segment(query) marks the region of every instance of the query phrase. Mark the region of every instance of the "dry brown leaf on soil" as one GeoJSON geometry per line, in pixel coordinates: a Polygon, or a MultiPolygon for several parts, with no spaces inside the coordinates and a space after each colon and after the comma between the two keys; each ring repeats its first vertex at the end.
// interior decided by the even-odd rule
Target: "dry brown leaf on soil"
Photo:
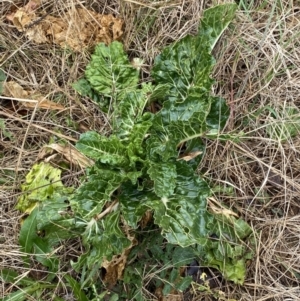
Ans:
{"type": "Polygon", "coordinates": [[[31,0],[23,7],[22,7],[16,11],[6,16],[6,19],[12,22],[17,29],[22,32],[26,26],[30,24],[34,18],[35,20],[36,18],[35,10],[41,5],[40,0],[31,0]]]}
{"type": "Polygon", "coordinates": [[[44,16],[38,14],[37,10],[30,9],[27,7],[36,7],[40,4],[36,1],[30,1],[26,6],[22,7],[12,14],[8,15],[6,18],[13,23],[16,28],[21,32],[24,32],[28,39],[38,44],[45,43],[54,43],[63,47],[67,47],[72,49],[75,51],[81,51],[86,48],[91,47],[101,42],[108,44],[115,40],[120,40],[123,33],[123,20],[116,18],[111,15],[102,15],[90,10],[78,8],[71,9],[62,17],[55,17],[50,15],[44,16]]]}
{"type": "Polygon", "coordinates": [[[60,111],[65,109],[65,107],[59,104],[52,101],[48,100],[38,92],[37,91],[27,90],[23,89],[19,84],[13,81],[8,81],[10,82],[5,82],[3,86],[3,95],[11,98],[22,103],[22,106],[28,109],[33,109],[37,107],[37,108],[54,110],[60,110],[60,111]]]}
{"type": "Polygon", "coordinates": [[[64,145],[57,144],[53,144],[47,145],[43,147],[38,156],[38,160],[40,160],[44,159],[48,162],[53,160],[53,155],[58,154],[62,156],[70,163],[82,167],[80,168],[85,168],[89,166],[93,165],[94,161],[86,157],[75,148],[71,145],[67,145],[63,146],[64,145]]]}
{"type": "Polygon", "coordinates": [[[210,197],[208,199],[207,197],[209,209],[214,213],[217,214],[221,214],[228,218],[229,218],[232,216],[236,217],[237,218],[239,217],[238,214],[229,209],[226,208],[215,199],[216,198],[210,197]]]}

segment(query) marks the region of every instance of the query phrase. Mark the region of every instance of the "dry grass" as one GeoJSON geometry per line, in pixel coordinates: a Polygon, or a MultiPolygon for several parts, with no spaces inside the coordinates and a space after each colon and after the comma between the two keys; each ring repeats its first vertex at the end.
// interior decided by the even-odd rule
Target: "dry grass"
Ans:
{"type": "MultiPolygon", "coordinates": [[[[300,258],[300,171],[300,137],[298,133],[284,141],[279,131],[293,122],[300,123],[299,114],[292,120],[288,114],[283,114],[288,106],[300,107],[300,52],[299,47],[300,17],[300,2],[293,0],[274,1],[270,0],[246,1],[240,0],[241,7],[234,22],[214,51],[217,61],[214,77],[217,83],[214,92],[227,100],[231,108],[231,115],[224,132],[235,134],[244,132],[239,142],[229,142],[224,143],[207,141],[208,150],[202,165],[207,180],[214,184],[231,186],[234,190],[234,196],[217,195],[216,197],[239,212],[240,216],[248,221],[258,234],[255,259],[249,264],[245,286],[236,286],[229,283],[221,288],[226,293],[226,297],[238,300],[299,300],[300,258]]],[[[5,21],[5,15],[13,9],[13,5],[22,5],[22,1],[3,1],[0,11],[0,66],[10,78],[28,89],[37,89],[49,98],[65,106],[66,110],[60,113],[42,110],[23,110],[5,100],[0,100],[0,118],[5,120],[6,129],[13,138],[6,137],[0,131],[0,223],[0,268],[13,267],[22,272],[27,273],[21,267],[21,258],[18,252],[17,237],[19,229],[19,213],[14,209],[21,183],[35,161],[41,148],[52,139],[72,144],[87,128],[104,132],[109,130],[109,122],[90,100],[79,98],[70,85],[80,77],[89,58],[89,53],[70,53],[52,45],[36,45],[29,42],[5,21]]],[[[169,1],[82,1],[82,5],[102,13],[109,13],[125,18],[124,44],[131,57],[141,56],[145,62],[143,73],[145,81],[149,76],[149,68],[162,47],[190,33],[195,34],[202,10],[211,5],[230,1],[173,0],[169,1]]],[[[45,10],[55,16],[63,15],[67,8],[80,3],[74,0],[43,1],[45,10]]],[[[194,300],[205,300],[203,295],[195,295],[194,300]]],[[[71,175],[76,169],[65,172],[71,175]]],[[[3,290],[9,288],[2,283],[3,290]]]]}

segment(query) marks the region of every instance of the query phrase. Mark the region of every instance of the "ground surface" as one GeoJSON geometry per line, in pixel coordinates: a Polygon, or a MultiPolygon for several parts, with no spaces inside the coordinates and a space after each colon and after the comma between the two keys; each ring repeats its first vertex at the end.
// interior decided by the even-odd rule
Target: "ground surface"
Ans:
{"type": "MultiPolygon", "coordinates": [[[[214,74],[217,83],[214,87],[214,93],[226,99],[232,111],[224,132],[234,134],[241,133],[240,141],[228,141],[224,143],[207,140],[207,153],[199,168],[210,183],[232,186],[235,195],[228,198],[219,193],[218,198],[232,208],[253,227],[258,234],[258,241],[255,258],[249,263],[246,281],[242,287],[228,283],[222,286],[225,300],[300,300],[299,282],[300,278],[300,171],[300,137],[298,132],[300,121],[300,57],[299,44],[300,22],[300,2],[293,0],[241,1],[236,18],[217,45],[214,52],[217,62],[214,74]]],[[[1,1],[0,8],[0,68],[6,72],[9,80],[13,80],[27,90],[37,90],[48,99],[62,105],[65,109],[60,111],[21,107],[19,100],[0,99],[0,121],[5,123],[0,128],[0,268],[13,267],[23,272],[18,250],[19,212],[14,209],[24,177],[36,161],[43,145],[64,140],[73,145],[81,133],[91,128],[101,132],[109,131],[109,122],[93,103],[77,94],[70,85],[81,76],[89,58],[89,51],[75,52],[62,50],[58,45],[32,43],[10,23],[5,19],[17,6],[22,7],[23,1],[1,1]]],[[[186,35],[195,33],[203,10],[211,5],[231,1],[192,1],[101,1],[50,0],[41,2],[43,11],[57,17],[65,15],[68,9],[76,5],[124,19],[124,32],[122,40],[130,56],[144,58],[143,74],[145,81],[149,76],[149,68],[162,47],[186,35]]],[[[65,181],[74,185],[78,184],[76,176],[66,177],[65,181]]],[[[194,296],[194,300],[210,300],[208,296],[199,293],[194,296]]],[[[78,166],[67,171],[66,176],[79,171],[78,166]]],[[[8,289],[3,282],[0,291],[8,289]]]]}

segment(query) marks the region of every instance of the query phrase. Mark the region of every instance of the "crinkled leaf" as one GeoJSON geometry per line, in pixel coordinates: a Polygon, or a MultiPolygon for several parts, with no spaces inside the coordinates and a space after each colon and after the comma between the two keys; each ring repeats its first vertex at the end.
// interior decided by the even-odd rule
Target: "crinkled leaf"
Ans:
{"type": "Polygon", "coordinates": [[[23,194],[19,199],[16,208],[23,212],[27,212],[30,213],[35,207],[37,203],[45,201],[53,197],[54,194],[59,195],[69,194],[74,189],[65,187],[61,181],[61,170],[57,168],[52,167],[51,164],[42,162],[34,165],[30,171],[26,176],[26,183],[21,186],[23,194]]]}
{"type": "Polygon", "coordinates": [[[119,196],[119,200],[121,208],[120,209],[124,218],[129,226],[134,229],[138,228],[138,223],[142,218],[146,211],[149,210],[151,201],[156,199],[156,195],[152,191],[144,189],[145,190],[138,190],[137,186],[129,182],[125,182],[121,187],[121,193],[119,196]]]}
{"type": "MultiPolygon", "coordinates": [[[[82,235],[84,245],[88,253],[83,254],[78,260],[78,262],[72,266],[76,269],[86,267],[89,271],[93,271],[94,267],[99,268],[101,266],[101,262],[106,258],[109,262],[114,255],[118,255],[122,253],[123,250],[127,248],[131,245],[131,241],[125,236],[123,232],[120,228],[120,211],[118,210],[114,212],[109,214],[100,220],[91,219],[85,231],[82,235]]],[[[91,278],[90,272],[88,272],[85,279],[82,281],[89,281],[91,278]]]]}
{"type": "Polygon", "coordinates": [[[211,50],[212,50],[222,34],[226,29],[234,17],[237,7],[235,3],[230,4],[228,3],[221,5],[215,6],[209,9],[205,10],[201,20],[198,36],[200,37],[200,44],[208,44],[211,50]]]}
{"type": "Polygon", "coordinates": [[[149,130],[152,125],[152,116],[149,112],[149,114],[144,114],[143,118],[139,122],[135,124],[131,131],[127,148],[129,158],[132,164],[133,163],[137,161],[143,161],[143,160],[146,156],[146,155],[143,143],[144,141],[147,137],[149,130]]]}
{"type": "Polygon", "coordinates": [[[72,207],[78,214],[86,219],[88,219],[101,212],[106,202],[110,201],[112,195],[120,186],[122,182],[128,179],[126,173],[119,170],[115,170],[111,168],[100,165],[99,168],[95,166],[90,169],[88,174],[87,179],[79,188],[74,196],[71,201],[72,207]]]}
{"type": "Polygon", "coordinates": [[[176,170],[176,166],[173,161],[166,163],[162,162],[156,163],[151,164],[148,170],[148,173],[150,177],[154,184],[154,190],[157,196],[161,198],[167,197],[172,195],[176,186],[176,181],[177,175],[176,170]]]}
{"type": "Polygon", "coordinates": [[[86,78],[81,78],[76,82],[72,84],[72,86],[81,96],[85,96],[89,97],[92,101],[96,102],[104,112],[107,112],[107,108],[109,107],[109,101],[106,97],[106,99],[92,88],[91,84],[89,82],[86,78]]]}
{"type": "Polygon", "coordinates": [[[91,60],[86,69],[85,75],[94,90],[106,97],[114,101],[120,101],[128,91],[135,90],[139,79],[139,71],[132,66],[129,61],[127,56],[124,51],[123,46],[120,42],[115,41],[107,46],[103,43],[97,45],[93,54],[91,60]]]}
{"type": "Polygon", "coordinates": [[[207,184],[196,175],[194,173],[192,167],[185,163],[185,162],[176,161],[177,183],[174,194],[168,197],[163,197],[159,200],[153,202],[151,206],[154,210],[154,215],[155,221],[162,229],[165,236],[170,243],[176,244],[185,247],[196,243],[205,244],[212,218],[206,210],[206,198],[211,194],[207,184]]]}
{"type": "MultiPolygon", "coordinates": [[[[162,110],[158,113],[154,121],[157,131],[162,127],[169,126],[168,130],[172,135],[175,140],[176,145],[198,136],[202,136],[206,129],[206,117],[210,114],[208,125],[217,123],[214,117],[218,114],[215,111],[218,107],[215,100],[210,96],[210,92],[213,81],[210,77],[214,64],[214,60],[211,54],[213,47],[234,16],[236,5],[228,5],[215,7],[205,12],[200,26],[199,33],[196,37],[188,36],[174,44],[164,49],[162,53],[156,58],[152,72],[153,78],[158,82],[169,86],[168,98],[164,103],[162,110]]],[[[218,124],[223,124],[226,117],[221,115],[218,119],[218,124]]],[[[222,113],[226,113],[223,107],[222,109],[222,113]]]]}
{"type": "Polygon", "coordinates": [[[144,83],[141,89],[136,89],[125,94],[124,96],[116,107],[113,114],[113,129],[117,136],[121,138],[125,139],[129,137],[135,125],[141,118],[153,92],[154,88],[151,84],[144,83]]]}
{"type": "Polygon", "coordinates": [[[108,138],[97,133],[93,131],[89,131],[83,134],[82,134],[79,140],[76,145],[77,149],[87,156],[102,163],[120,167],[128,165],[128,161],[127,152],[126,148],[118,137],[112,135],[108,138]]]}

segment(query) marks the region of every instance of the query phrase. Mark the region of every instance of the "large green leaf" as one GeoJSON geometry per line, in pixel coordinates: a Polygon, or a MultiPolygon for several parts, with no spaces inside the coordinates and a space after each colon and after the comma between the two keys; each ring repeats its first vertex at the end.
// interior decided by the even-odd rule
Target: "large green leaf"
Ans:
{"type": "Polygon", "coordinates": [[[34,240],[38,237],[37,232],[37,222],[38,208],[36,207],[31,213],[24,221],[20,231],[19,242],[22,248],[20,249],[24,252],[28,254],[33,252],[33,248],[34,240]]]}
{"type": "Polygon", "coordinates": [[[86,96],[88,97],[99,105],[102,110],[107,113],[109,105],[109,99],[103,97],[102,95],[95,91],[89,82],[86,78],[81,78],[76,82],[72,84],[72,87],[82,96],[86,96]]]}
{"type": "Polygon", "coordinates": [[[150,84],[143,84],[141,89],[136,89],[125,94],[118,105],[115,109],[113,115],[113,127],[114,131],[118,137],[125,139],[130,136],[132,131],[136,124],[141,118],[144,112],[146,106],[149,102],[154,89],[154,87],[150,84]]]}
{"type": "Polygon", "coordinates": [[[94,90],[113,101],[120,100],[125,96],[128,91],[135,91],[139,78],[139,71],[132,66],[129,61],[127,56],[124,51],[123,46],[120,42],[114,41],[110,45],[106,46],[103,42],[96,46],[95,51],[90,62],[87,67],[85,74],[86,78],[89,82],[94,90]]]}
{"type": "Polygon", "coordinates": [[[115,170],[111,168],[100,165],[100,167],[95,166],[90,169],[88,174],[87,179],[79,188],[77,192],[74,196],[71,201],[72,209],[76,211],[79,216],[87,220],[92,217],[101,212],[106,202],[110,201],[112,195],[120,186],[122,182],[128,179],[127,175],[119,170],[115,170]]]}
{"type": "Polygon", "coordinates": [[[236,3],[230,3],[232,4],[227,3],[222,5],[215,6],[209,9],[205,10],[203,16],[202,16],[198,35],[200,39],[200,44],[208,44],[211,51],[212,50],[222,34],[227,28],[230,23],[234,17],[237,7],[236,3]]]}
{"type": "Polygon", "coordinates": [[[154,191],[157,196],[161,198],[168,197],[172,195],[173,195],[175,187],[176,187],[176,179],[177,175],[176,170],[176,166],[173,162],[163,163],[165,162],[160,162],[158,163],[152,163],[149,168],[148,173],[150,177],[154,184],[154,191]]]}
{"type": "Polygon", "coordinates": [[[196,243],[205,244],[208,235],[211,218],[206,209],[206,199],[210,194],[210,190],[207,184],[194,174],[193,168],[185,162],[179,161],[175,164],[177,176],[176,181],[176,187],[174,193],[168,197],[164,197],[158,198],[150,204],[154,211],[155,222],[159,225],[168,241],[171,243],[186,247],[196,243]]]}
{"type": "Polygon", "coordinates": [[[76,145],[77,149],[87,156],[102,163],[120,167],[128,165],[128,160],[126,148],[120,139],[116,136],[112,135],[108,138],[97,133],[98,132],[90,131],[81,135],[79,140],[76,145]]]}

